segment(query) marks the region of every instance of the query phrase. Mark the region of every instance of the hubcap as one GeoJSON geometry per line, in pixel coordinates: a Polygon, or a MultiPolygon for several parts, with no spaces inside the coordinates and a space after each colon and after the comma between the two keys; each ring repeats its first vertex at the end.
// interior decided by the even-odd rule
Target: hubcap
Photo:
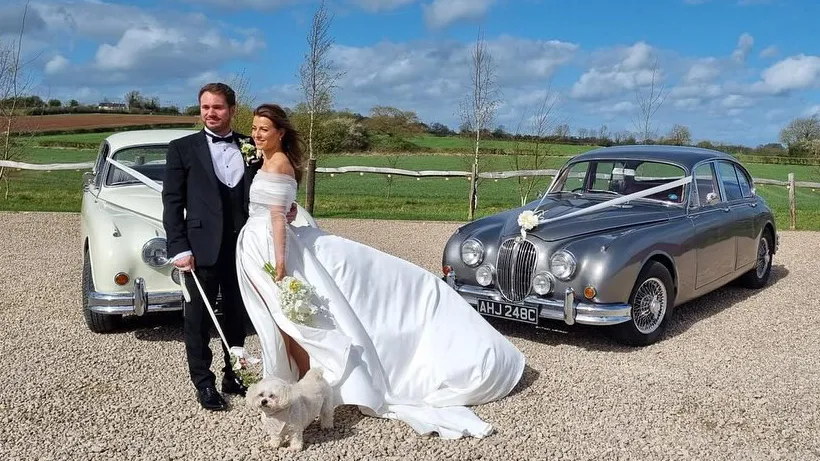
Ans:
{"type": "Polygon", "coordinates": [[[761,237],[758,249],[756,272],[757,277],[761,278],[765,275],[771,256],[769,252],[769,248],[768,241],[765,237],[761,237]]]}
{"type": "Polygon", "coordinates": [[[644,334],[649,334],[656,330],[660,325],[664,317],[668,302],[668,297],[666,288],[662,281],[656,278],[650,278],[643,282],[637,290],[632,309],[632,315],[634,324],[639,331],[644,334]]]}

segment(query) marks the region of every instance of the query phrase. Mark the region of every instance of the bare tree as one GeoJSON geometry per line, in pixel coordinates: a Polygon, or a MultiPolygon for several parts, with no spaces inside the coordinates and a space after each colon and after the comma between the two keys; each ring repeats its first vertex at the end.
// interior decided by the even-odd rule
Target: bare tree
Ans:
{"type": "Polygon", "coordinates": [[[330,110],[332,103],[332,93],[336,85],[336,80],[344,73],[337,71],[329,56],[333,41],[329,34],[329,27],[332,19],[327,10],[324,0],[322,0],[314,14],[311,27],[307,37],[308,49],[299,71],[300,82],[309,116],[307,139],[309,157],[307,171],[305,208],[309,213],[313,213],[314,205],[316,158],[316,149],[314,149],[314,131],[317,124],[317,118],[330,110]]]}
{"type": "MultiPolygon", "coordinates": [[[[3,130],[0,136],[0,160],[13,161],[20,159],[23,153],[23,145],[19,142],[17,132],[21,131],[22,127],[16,125],[15,120],[18,116],[19,104],[22,95],[28,90],[29,82],[23,80],[22,71],[26,64],[21,62],[21,55],[22,43],[28,7],[28,1],[23,10],[18,40],[10,43],[0,43],[0,122],[3,130]]],[[[11,168],[0,166],[0,180],[6,183],[5,199],[8,199],[9,191],[9,179],[11,168]]]]}
{"type": "MultiPolygon", "coordinates": [[[[536,108],[532,118],[530,130],[535,139],[532,148],[524,153],[519,146],[520,141],[516,141],[512,161],[514,170],[536,170],[541,169],[551,153],[551,144],[544,142],[544,137],[549,133],[554,131],[558,125],[554,109],[559,100],[559,95],[553,94],[550,83],[545,94],[536,108]]],[[[543,176],[518,176],[516,179],[520,202],[522,206],[528,202],[530,194],[538,185],[547,179],[543,176]]]]}
{"type": "Polygon", "coordinates": [[[665,84],[657,82],[658,63],[656,59],[652,69],[652,78],[648,89],[645,93],[640,86],[636,86],[636,101],[638,110],[638,114],[636,118],[633,122],[642,142],[646,144],[649,140],[654,138],[654,131],[651,124],[652,118],[664,102],[668,94],[665,87],[665,84]]]}
{"type": "Polygon", "coordinates": [[[460,108],[460,114],[463,126],[468,126],[474,135],[474,153],[470,181],[468,220],[473,220],[477,203],[477,178],[479,170],[479,148],[482,130],[487,129],[492,122],[499,102],[495,78],[495,66],[491,55],[486,48],[481,28],[479,28],[477,40],[471,54],[472,62],[471,88],[460,108]]]}
{"type": "Polygon", "coordinates": [[[251,131],[253,122],[254,100],[249,87],[249,80],[244,71],[235,76],[230,83],[236,94],[236,112],[233,119],[232,128],[234,131],[248,135],[251,135],[251,131]]]}

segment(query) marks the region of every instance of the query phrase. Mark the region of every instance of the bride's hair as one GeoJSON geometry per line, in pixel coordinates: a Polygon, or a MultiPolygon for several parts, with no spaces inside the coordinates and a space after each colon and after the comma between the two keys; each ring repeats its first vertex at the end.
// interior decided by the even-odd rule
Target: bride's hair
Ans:
{"type": "Polygon", "coordinates": [[[301,182],[303,164],[304,142],[299,133],[293,126],[284,109],[280,105],[269,103],[258,106],[254,111],[254,115],[267,118],[272,122],[275,128],[284,130],[284,134],[282,138],[282,150],[288,158],[293,168],[297,182],[301,182]]]}

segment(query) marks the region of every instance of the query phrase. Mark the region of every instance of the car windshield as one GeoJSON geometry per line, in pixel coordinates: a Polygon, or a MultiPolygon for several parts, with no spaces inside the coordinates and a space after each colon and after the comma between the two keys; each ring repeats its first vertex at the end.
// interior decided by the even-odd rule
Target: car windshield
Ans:
{"type": "MultiPolygon", "coordinates": [[[[125,148],[118,151],[113,154],[112,158],[126,166],[130,167],[140,173],[157,182],[161,183],[163,178],[165,167],[165,161],[167,150],[167,145],[155,145],[151,146],[142,146],[125,148]]],[[[110,165],[106,179],[106,185],[118,185],[139,183],[140,181],[120,169],[110,165]]]]}
{"type": "MultiPolygon", "coordinates": [[[[678,166],[657,161],[637,160],[592,160],[577,162],[562,170],[548,193],[556,193],[572,192],[578,194],[603,194],[617,196],[627,195],[642,191],[678,180],[685,176],[685,170],[678,166]]],[[[673,188],[650,195],[645,198],[671,203],[684,203],[684,186],[678,186],[673,188]]]]}

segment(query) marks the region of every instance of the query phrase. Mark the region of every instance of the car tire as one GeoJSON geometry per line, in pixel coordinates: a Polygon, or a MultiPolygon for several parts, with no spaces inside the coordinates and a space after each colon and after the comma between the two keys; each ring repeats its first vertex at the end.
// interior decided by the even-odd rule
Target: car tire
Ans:
{"type": "Polygon", "coordinates": [[[674,304],[674,285],[669,271],[662,263],[655,261],[649,261],[641,270],[629,298],[629,303],[632,307],[630,320],[613,327],[614,336],[620,343],[631,346],[646,346],[656,342],[664,332],[672,313],[674,304]]]}
{"type": "Polygon", "coordinates": [[[739,282],[741,286],[751,289],[759,289],[764,287],[768,282],[771,273],[773,249],[773,239],[770,232],[766,229],[762,234],[758,242],[755,267],[740,277],[739,282]]]}
{"type": "Polygon", "coordinates": [[[90,260],[87,249],[85,250],[82,277],[83,315],[88,328],[95,333],[106,333],[117,329],[122,324],[122,315],[111,314],[102,314],[91,311],[89,307],[89,293],[94,291],[93,281],[90,260]]]}

